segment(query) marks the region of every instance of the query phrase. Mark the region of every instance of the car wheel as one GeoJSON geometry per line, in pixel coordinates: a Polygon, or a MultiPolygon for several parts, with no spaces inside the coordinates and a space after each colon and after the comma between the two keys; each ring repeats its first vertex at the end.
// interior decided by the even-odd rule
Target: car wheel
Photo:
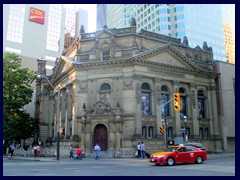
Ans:
{"type": "Polygon", "coordinates": [[[174,165],[174,159],[172,158],[168,158],[167,161],[167,165],[170,166],[174,165]]]}
{"type": "Polygon", "coordinates": [[[196,159],[196,163],[199,164],[201,164],[203,161],[202,157],[198,156],[196,159]]]}

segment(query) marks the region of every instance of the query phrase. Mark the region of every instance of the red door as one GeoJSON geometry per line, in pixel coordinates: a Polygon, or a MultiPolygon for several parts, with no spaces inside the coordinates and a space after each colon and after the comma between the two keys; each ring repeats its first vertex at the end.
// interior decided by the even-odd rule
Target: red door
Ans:
{"type": "Polygon", "coordinates": [[[93,147],[97,144],[100,146],[102,152],[103,151],[107,151],[108,147],[108,134],[106,126],[102,124],[98,124],[95,128],[94,130],[94,134],[93,147]]]}

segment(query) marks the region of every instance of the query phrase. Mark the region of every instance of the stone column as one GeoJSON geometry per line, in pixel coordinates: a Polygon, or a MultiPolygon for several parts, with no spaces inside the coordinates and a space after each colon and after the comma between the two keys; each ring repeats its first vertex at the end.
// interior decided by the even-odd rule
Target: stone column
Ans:
{"type": "Polygon", "coordinates": [[[66,122],[65,129],[66,127],[65,131],[67,138],[71,136],[70,127],[70,121],[72,118],[72,84],[68,84],[66,87],[66,120],[65,120],[66,122]]]}
{"type": "Polygon", "coordinates": [[[78,129],[77,124],[77,120],[76,115],[78,114],[76,114],[78,106],[77,107],[76,98],[76,84],[74,83],[72,87],[72,136],[75,135],[79,134],[78,133],[77,131],[78,129]]]}
{"type": "Polygon", "coordinates": [[[116,142],[116,147],[115,145],[116,150],[119,150],[121,147],[121,141],[123,130],[123,121],[121,117],[121,109],[118,103],[117,103],[115,115],[115,134],[116,134],[115,138],[116,142]]]}
{"type": "Polygon", "coordinates": [[[60,111],[60,99],[61,101],[60,94],[60,88],[58,88],[57,92],[56,107],[56,117],[55,132],[55,136],[54,134],[55,138],[57,136],[57,132],[59,132],[60,127],[60,123],[61,119],[59,118],[61,118],[60,111]]]}
{"type": "Polygon", "coordinates": [[[53,126],[52,126],[54,123],[54,117],[55,107],[54,102],[55,98],[53,92],[53,91],[50,92],[49,101],[49,107],[48,120],[49,118],[48,125],[48,137],[52,137],[53,133],[53,126]]]}
{"type": "Polygon", "coordinates": [[[216,92],[216,88],[215,86],[211,86],[207,88],[208,97],[209,105],[209,110],[210,120],[211,118],[210,123],[210,129],[211,137],[214,138],[218,138],[220,137],[219,130],[220,130],[217,111],[217,107],[216,104],[217,106],[216,92]]]}
{"type": "Polygon", "coordinates": [[[161,111],[162,113],[161,100],[161,83],[160,85],[161,79],[157,78],[155,80],[155,90],[154,88],[155,98],[154,104],[156,111],[155,109],[156,115],[156,125],[155,130],[156,138],[159,139],[162,137],[162,134],[160,134],[159,127],[162,126],[162,115],[161,111]]]}
{"type": "Polygon", "coordinates": [[[141,85],[140,76],[136,76],[136,75],[134,76],[135,82],[135,87],[136,99],[135,104],[136,102],[135,110],[136,114],[135,112],[135,121],[134,125],[135,123],[134,136],[137,138],[141,138],[142,134],[142,121],[141,104],[141,85]]]}
{"type": "Polygon", "coordinates": [[[191,108],[192,116],[192,127],[193,125],[192,133],[191,133],[193,137],[192,137],[193,139],[198,138],[199,138],[199,130],[198,113],[198,109],[197,111],[198,104],[197,93],[196,89],[196,85],[195,83],[191,83],[190,88],[191,94],[189,108],[191,108]]]}

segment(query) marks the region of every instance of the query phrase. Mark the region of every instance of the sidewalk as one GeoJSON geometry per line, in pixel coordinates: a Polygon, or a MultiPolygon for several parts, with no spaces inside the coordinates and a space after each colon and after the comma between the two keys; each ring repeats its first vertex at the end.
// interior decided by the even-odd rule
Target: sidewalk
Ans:
{"type": "Polygon", "coordinates": [[[12,158],[9,156],[3,155],[3,159],[6,160],[10,160],[8,161],[15,160],[30,161],[47,161],[45,162],[50,161],[48,162],[53,161],[57,161],[57,159],[53,157],[35,157],[37,158],[31,157],[27,157],[17,156],[13,156],[12,158]]]}
{"type": "MultiPolygon", "coordinates": [[[[32,157],[14,156],[12,158],[8,156],[4,155],[3,154],[3,159],[9,161],[13,160],[30,161],[41,161],[50,162],[63,161],[70,161],[73,159],[65,158],[60,158],[60,160],[57,160],[56,157],[35,157],[37,158],[32,157]]],[[[215,154],[207,154],[208,161],[209,160],[214,160],[212,159],[222,158],[222,159],[226,158],[231,157],[235,159],[235,153],[219,153],[215,154]]],[[[142,159],[136,158],[132,157],[134,158],[115,158],[117,159],[121,159],[125,160],[127,159],[131,160],[146,161],[148,160],[148,158],[142,159]]],[[[114,158],[107,158],[103,157],[100,159],[116,159],[114,158]]],[[[90,157],[86,157],[86,159],[95,159],[91,157],[90,157]]],[[[83,159],[85,159],[84,157],[83,159]]]]}

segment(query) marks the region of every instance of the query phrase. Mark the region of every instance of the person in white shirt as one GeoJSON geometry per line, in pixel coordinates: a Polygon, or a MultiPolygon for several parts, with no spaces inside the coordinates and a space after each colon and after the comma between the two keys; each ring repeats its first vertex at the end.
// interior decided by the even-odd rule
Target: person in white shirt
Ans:
{"type": "Polygon", "coordinates": [[[141,156],[141,145],[139,141],[137,147],[138,154],[138,158],[142,157],[141,156]]]}
{"type": "Polygon", "coordinates": [[[99,153],[101,150],[100,146],[97,144],[96,144],[94,148],[94,150],[96,154],[95,160],[99,160],[99,153]]]}

